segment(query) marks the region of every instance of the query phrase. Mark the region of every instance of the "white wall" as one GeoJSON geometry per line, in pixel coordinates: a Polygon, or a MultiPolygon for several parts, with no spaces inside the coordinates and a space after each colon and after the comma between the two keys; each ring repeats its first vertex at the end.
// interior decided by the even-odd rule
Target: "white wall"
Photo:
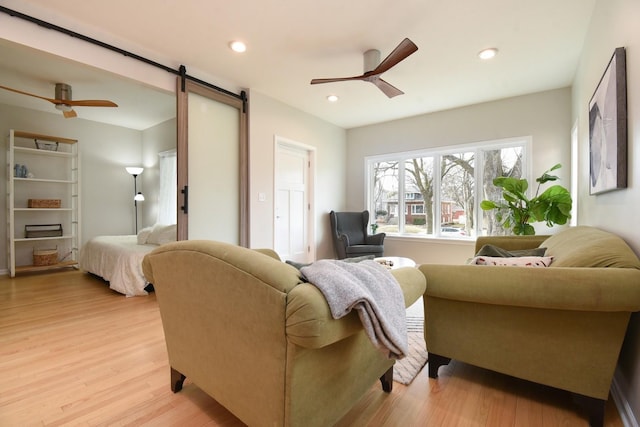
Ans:
{"type": "MultiPolygon", "coordinates": [[[[613,232],[623,237],[636,253],[640,255],[640,229],[635,223],[637,213],[640,209],[640,175],[637,171],[640,163],[640,75],[640,3],[636,0],[598,0],[596,4],[573,87],[573,116],[578,122],[579,146],[579,224],[596,226],[613,232]],[[588,103],[616,47],[625,47],[627,67],[628,155],[628,188],[595,196],[589,196],[588,103]]],[[[632,409],[636,423],[640,420],[640,317],[637,312],[632,318],[620,357],[616,378],[616,382],[632,409]]]]}
{"type": "Polygon", "coordinates": [[[347,163],[346,148],[346,133],[344,129],[337,127],[255,91],[250,91],[250,112],[249,116],[250,130],[250,246],[254,248],[273,248],[274,212],[274,159],[275,135],[316,148],[316,163],[315,214],[316,258],[334,258],[334,254],[329,227],[329,218],[328,213],[332,210],[342,210],[345,206],[345,187],[347,163]],[[266,201],[258,201],[258,193],[265,193],[266,201]]]}
{"type": "MultiPolygon", "coordinates": [[[[368,126],[348,130],[347,208],[352,211],[365,209],[364,170],[364,158],[371,155],[461,144],[482,141],[524,136],[532,136],[533,154],[532,169],[533,177],[539,176],[542,172],[557,163],[562,163],[563,167],[558,172],[564,186],[570,188],[570,174],[571,92],[569,87],[550,91],[485,103],[368,126]]],[[[385,239],[385,256],[407,256],[419,263],[438,263],[459,264],[473,255],[473,242],[463,243],[429,239],[392,238],[385,239]]]]}

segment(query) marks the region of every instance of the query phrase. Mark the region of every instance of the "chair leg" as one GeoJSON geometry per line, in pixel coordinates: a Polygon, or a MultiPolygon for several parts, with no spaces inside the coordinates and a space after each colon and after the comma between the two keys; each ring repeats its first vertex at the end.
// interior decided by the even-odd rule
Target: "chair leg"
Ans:
{"type": "Polygon", "coordinates": [[[446,365],[452,360],[449,358],[432,353],[428,353],[428,376],[431,378],[438,378],[438,370],[441,365],[446,365]]]}
{"type": "Polygon", "coordinates": [[[590,427],[602,427],[604,424],[604,417],[606,402],[605,400],[595,398],[586,396],[580,394],[574,393],[573,398],[574,402],[582,409],[586,412],[589,418],[589,423],[590,427]]]}
{"type": "Polygon", "coordinates": [[[171,367],[170,369],[171,377],[171,390],[175,393],[179,392],[182,389],[184,381],[187,378],[183,374],[171,367]]]}
{"type": "Polygon", "coordinates": [[[391,366],[380,378],[380,379],[382,386],[383,391],[389,393],[392,391],[393,383],[393,366],[391,366]]]}

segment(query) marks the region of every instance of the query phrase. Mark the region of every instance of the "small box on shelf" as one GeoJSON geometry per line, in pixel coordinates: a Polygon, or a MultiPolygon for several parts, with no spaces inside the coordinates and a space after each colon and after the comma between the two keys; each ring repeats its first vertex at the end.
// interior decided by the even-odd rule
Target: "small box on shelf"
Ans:
{"type": "Polygon", "coordinates": [[[38,225],[25,225],[25,238],[33,238],[54,237],[58,237],[63,235],[62,224],[42,224],[38,225]]]}
{"type": "Polygon", "coordinates": [[[61,199],[28,199],[28,208],[61,208],[61,199]]]}

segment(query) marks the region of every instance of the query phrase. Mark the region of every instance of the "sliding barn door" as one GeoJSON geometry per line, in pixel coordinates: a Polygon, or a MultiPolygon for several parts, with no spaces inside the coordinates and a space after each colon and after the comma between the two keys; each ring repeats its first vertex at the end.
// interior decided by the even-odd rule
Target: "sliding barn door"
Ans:
{"type": "Polygon", "coordinates": [[[244,100],[189,81],[178,79],[178,240],[195,239],[216,240],[248,247],[248,197],[247,122],[244,100]]]}

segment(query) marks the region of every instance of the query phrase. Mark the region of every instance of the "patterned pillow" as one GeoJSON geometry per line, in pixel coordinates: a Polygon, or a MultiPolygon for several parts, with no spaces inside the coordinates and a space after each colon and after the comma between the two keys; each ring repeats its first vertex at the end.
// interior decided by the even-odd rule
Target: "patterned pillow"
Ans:
{"type": "Polygon", "coordinates": [[[545,256],[546,248],[542,247],[529,249],[509,251],[494,245],[489,244],[485,244],[476,254],[476,256],[503,257],[514,257],[537,256],[545,256]]]}
{"type": "Polygon", "coordinates": [[[553,260],[553,256],[547,257],[532,256],[518,257],[500,257],[476,256],[471,260],[470,264],[481,265],[506,266],[538,267],[549,267],[553,260]]]}

